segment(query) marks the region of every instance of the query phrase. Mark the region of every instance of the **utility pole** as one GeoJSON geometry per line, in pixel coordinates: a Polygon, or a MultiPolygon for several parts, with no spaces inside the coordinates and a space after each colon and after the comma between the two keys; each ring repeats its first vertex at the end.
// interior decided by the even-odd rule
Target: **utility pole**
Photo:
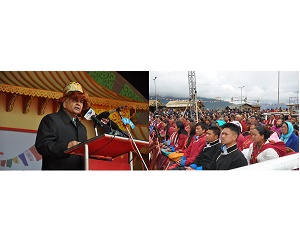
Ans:
{"type": "Polygon", "coordinates": [[[243,86],[238,88],[241,88],[241,104],[240,108],[242,111],[242,89],[246,86],[243,86]]]}
{"type": "Polygon", "coordinates": [[[156,113],[158,109],[157,104],[157,100],[156,87],[156,82],[155,81],[157,77],[156,77],[152,80],[154,80],[155,88],[155,92],[156,106],[156,113]]]}
{"type": "Polygon", "coordinates": [[[279,109],[279,85],[280,75],[280,71],[278,71],[278,100],[277,109],[279,109]]]}

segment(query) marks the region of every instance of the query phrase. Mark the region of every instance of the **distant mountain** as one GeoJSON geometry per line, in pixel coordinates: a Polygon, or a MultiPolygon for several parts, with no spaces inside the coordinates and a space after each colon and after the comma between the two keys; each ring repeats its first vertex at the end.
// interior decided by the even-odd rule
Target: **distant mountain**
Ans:
{"type": "MultiPolygon", "coordinates": [[[[197,98],[197,100],[201,100],[203,102],[205,110],[206,108],[211,109],[224,109],[228,106],[233,104],[227,101],[222,100],[218,100],[211,98],[197,98]]],[[[160,101],[164,104],[169,103],[167,102],[174,100],[172,101],[179,100],[188,100],[187,98],[183,98],[165,97],[160,97],[159,95],[158,100],[160,101]]],[[[155,98],[154,96],[150,96],[151,101],[152,100],[155,100],[155,98]]]]}
{"type": "MultiPolygon", "coordinates": [[[[226,101],[222,100],[218,100],[211,98],[205,98],[197,97],[197,100],[201,100],[203,102],[205,110],[206,109],[225,109],[227,106],[232,105],[233,105],[233,103],[226,101]]],[[[169,101],[176,100],[189,100],[186,98],[179,98],[169,97],[171,96],[164,97],[158,96],[158,100],[162,102],[164,104],[168,103],[169,101]]],[[[269,104],[261,103],[261,109],[266,109],[277,108],[277,104],[269,104]]],[[[282,103],[278,105],[280,107],[283,109],[289,108],[288,107],[286,104],[282,103]]],[[[155,96],[150,96],[151,101],[152,100],[155,100],[155,96]]]]}

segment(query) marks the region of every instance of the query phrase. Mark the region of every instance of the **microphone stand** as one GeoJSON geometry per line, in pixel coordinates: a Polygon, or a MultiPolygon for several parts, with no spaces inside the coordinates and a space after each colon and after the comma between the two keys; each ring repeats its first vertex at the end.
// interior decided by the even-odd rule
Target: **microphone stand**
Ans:
{"type": "Polygon", "coordinates": [[[98,136],[97,125],[101,126],[102,128],[103,126],[103,125],[100,120],[97,119],[95,115],[94,115],[90,118],[92,119],[94,123],[95,135],[98,136]]]}
{"type": "Polygon", "coordinates": [[[138,154],[142,161],[147,171],[148,169],[148,168],[144,161],[144,160],[134,140],[131,134],[131,133],[128,128],[127,125],[126,126],[123,122],[123,117],[120,112],[120,108],[117,108],[116,110],[118,113],[121,119],[123,124],[127,130],[127,131],[129,134],[130,138],[132,141],[134,145],[136,150],[137,150],[138,154]]]}
{"type": "Polygon", "coordinates": [[[97,125],[98,124],[94,123],[95,135],[96,136],[98,136],[97,125]]]}

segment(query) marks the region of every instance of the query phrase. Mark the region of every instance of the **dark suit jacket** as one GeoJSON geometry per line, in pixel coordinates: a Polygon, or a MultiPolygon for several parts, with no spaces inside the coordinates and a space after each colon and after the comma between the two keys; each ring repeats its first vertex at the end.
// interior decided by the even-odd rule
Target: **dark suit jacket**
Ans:
{"type": "Polygon", "coordinates": [[[84,158],[80,156],[65,154],[64,151],[67,150],[68,143],[75,140],[81,142],[87,141],[87,132],[85,127],[77,118],[77,127],[73,124],[69,115],[61,108],[58,112],[46,115],[41,121],[38,130],[36,138],[35,146],[37,150],[42,156],[42,170],[84,170],[84,158]]]}

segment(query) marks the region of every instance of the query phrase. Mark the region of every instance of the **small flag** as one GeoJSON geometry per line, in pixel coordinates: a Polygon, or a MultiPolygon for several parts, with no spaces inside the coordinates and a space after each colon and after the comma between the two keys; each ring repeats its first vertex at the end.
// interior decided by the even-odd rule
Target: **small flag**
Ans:
{"type": "Polygon", "coordinates": [[[19,158],[17,157],[15,157],[12,159],[14,163],[19,164],[19,158]]]}
{"type": "Polygon", "coordinates": [[[30,150],[29,149],[25,151],[24,154],[27,160],[30,161],[35,161],[36,160],[34,156],[30,150]]]}
{"type": "Polygon", "coordinates": [[[6,166],[10,168],[12,167],[12,159],[8,159],[6,163],[6,166]]]}
{"type": "Polygon", "coordinates": [[[22,154],[21,154],[18,156],[22,161],[25,166],[30,166],[28,164],[25,156],[23,152],[22,154]]]}
{"type": "Polygon", "coordinates": [[[29,149],[35,157],[37,161],[41,160],[42,158],[42,157],[37,151],[35,147],[36,146],[33,146],[30,148],[29,149]]]}
{"type": "Polygon", "coordinates": [[[6,164],[6,160],[1,160],[1,166],[4,167],[5,167],[6,164]]]}

